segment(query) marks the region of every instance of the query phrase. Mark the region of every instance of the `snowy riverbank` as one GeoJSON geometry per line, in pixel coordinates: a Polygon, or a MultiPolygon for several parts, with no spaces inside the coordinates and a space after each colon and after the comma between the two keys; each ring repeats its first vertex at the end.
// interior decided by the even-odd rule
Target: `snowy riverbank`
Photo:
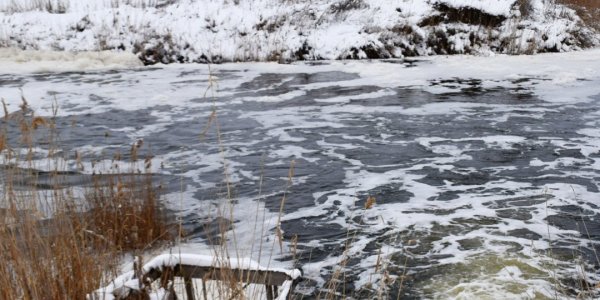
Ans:
{"type": "Polygon", "coordinates": [[[322,59],[388,58],[440,54],[487,54],[494,53],[523,54],[579,50],[600,44],[598,33],[584,27],[575,12],[550,0],[438,0],[434,1],[414,0],[337,0],[333,1],[211,0],[96,0],[84,1],[66,0],[22,1],[0,0],[0,46],[33,50],[87,51],[118,50],[136,54],[144,63],[254,61],[280,61],[322,59]]]}

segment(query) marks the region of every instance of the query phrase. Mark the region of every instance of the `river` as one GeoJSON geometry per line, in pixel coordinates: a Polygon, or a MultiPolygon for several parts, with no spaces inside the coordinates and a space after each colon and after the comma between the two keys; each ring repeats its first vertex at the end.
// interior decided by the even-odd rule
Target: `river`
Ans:
{"type": "MultiPolygon", "coordinates": [[[[572,55],[506,58],[447,58],[361,62],[322,62],[281,65],[273,64],[175,65],[115,70],[0,74],[0,96],[7,99],[9,111],[16,111],[22,91],[37,115],[50,116],[53,102],[58,103],[57,125],[66,168],[89,174],[110,170],[115,152],[123,153],[121,170],[140,167],[129,164],[127,154],[132,144],[143,139],[142,155],[151,156],[152,170],[167,188],[162,202],[186,228],[186,249],[206,253],[219,237],[216,222],[228,220],[227,244],[241,255],[277,265],[301,267],[307,280],[296,290],[307,299],[316,297],[338,279],[335,289],[340,294],[362,299],[371,297],[412,299],[429,298],[497,299],[573,297],[600,279],[598,254],[600,247],[600,208],[598,182],[600,178],[600,82],[597,59],[572,55]],[[83,157],[83,170],[76,164],[75,150],[83,157]]],[[[48,168],[43,145],[37,150],[37,168],[48,168]]]]}

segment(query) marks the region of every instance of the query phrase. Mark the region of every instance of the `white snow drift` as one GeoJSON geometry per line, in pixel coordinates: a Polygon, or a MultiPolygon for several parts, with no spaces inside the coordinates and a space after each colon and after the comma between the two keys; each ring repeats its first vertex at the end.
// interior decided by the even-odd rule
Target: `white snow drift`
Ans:
{"type": "Polygon", "coordinates": [[[529,53],[570,51],[597,45],[599,41],[598,34],[584,27],[575,12],[550,0],[432,0],[315,0],[309,1],[287,0],[91,0],[87,1],[67,0],[0,0],[0,47],[13,47],[23,49],[80,51],[120,50],[137,54],[145,63],[247,61],[314,59],[381,58],[421,55],[474,53],[478,54],[501,53],[529,53]]]}

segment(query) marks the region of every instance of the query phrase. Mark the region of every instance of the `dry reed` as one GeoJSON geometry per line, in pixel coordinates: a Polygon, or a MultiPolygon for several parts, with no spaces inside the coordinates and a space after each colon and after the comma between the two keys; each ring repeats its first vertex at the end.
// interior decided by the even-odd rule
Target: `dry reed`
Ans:
{"type": "MultiPolygon", "coordinates": [[[[86,294],[105,284],[118,272],[119,257],[127,251],[147,248],[156,242],[170,237],[161,211],[158,206],[158,191],[149,174],[141,176],[122,176],[116,174],[91,178],[109,178],[109,180],[95,180],[81,197],[75,191],[63,182],[66,175],[72,175],[56,168],[45,172],[36,169],[33,157],[34,149],[45,147],[49,154],[48,160],[60,159],[51,155],[56,152],[57,144],[36,140],[37,136],[57,138],[56,115],[48,119],[35,116],[24,99],[20,111],[9,113],[5,108],[4,126],[0,135],[0,153],[4,159],[0,171],[2,194],[0,200],[0,299],[85,299],[86,294]],[[41,174],[47,177],[42,184],[39,180],[41,174]],[[14,145],[10,145],[10,136],[14,145]]],[[[78,166],[82,157],[78,156],[78,166]]]]}

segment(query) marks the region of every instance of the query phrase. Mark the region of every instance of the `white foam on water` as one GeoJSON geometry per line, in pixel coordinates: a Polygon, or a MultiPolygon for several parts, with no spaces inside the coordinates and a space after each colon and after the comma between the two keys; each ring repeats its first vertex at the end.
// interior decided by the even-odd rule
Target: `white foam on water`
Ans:
{"type": "Polygon", "coordinates": [[[365,93],[357,95],[349,96],[343,96],[333,97],[321,99],[313,99],[317,102],[326,103],[347,103],[353,100],[370,100],[376,102],[378,98],[389,96],[393,96],[397,93],[392,90],[387,89],[383,89],[383,90],[375,92],[369,93],[365,93]]]}
{"type": "Polygon", "coordinates": [[[23,50],[12,48],[0,48],[0,66],[2,66],[2,73],[16,74],[25,73],[47,73],[52,72],[85,71],[138,68],[142,67],[142,63],[135,55],[126,52],[106,51],[91,51],[73,52],[42,50],[23,50]]]}
{"type": "MultiPolygon", "coordinates": [[[[595,65],[600,59],[599,49],[575,53],[548,54],[533,56],[498,56],[485,58],[460,56],[423,58],[424,63],[412,68],[381,62],[331,62],[326,65],[311,66],[302,64],[280,65],[272,63],[242,64],[225,64],[212,67],[214,71],[244,71],[243,76],[218,82],[217,90],[221,98],[232,94],[231,89],[265,72],[274,72],[283,74],[340,71],[360,74],[360,79],[335,82],[342,87],[373,85],[383,88],[419,87],[431,92],[429,83],[433,80],[460,78],[475,78],[495,83],[495,87],[511,88],[513,78],[531,78],[536,84],[528,87],[534,94],[547,101],[560,102],[587,101],[589,96],[600,94],[600,89],[594,82],[600,76],[595,65]],[[560,76],[560,71],[578,74],[578,82],[551,82],[560,76]],[[527,70],[522,69],[523,64],[528,66],[527,70]]],[[[95,105],[86,98],[89,91],[104,87],[100,73],[97,82],[80,83],[76,85],[60,82],[53,82],[52,86],[61,107],[60,113],[81,114],[106,111],[111,105],[127,110],[134,110],[161,105],[170,105],[177,109],[228,105],[223,100],[211,101],[210,96],[204,101],[189,102],[190,97],[203,99],[208,86],[208,69],[204,66],[186,66],[168,65],[155,72],[121,74],[122,78],[111,83],[111,89],[104,88],[97,95],[108,98],[110,105],[95,105]],[[169,86],[171,82],[175,83],[182,80],[173,79],[182,72],[200,69],[199,75],[186,76],[185,80],[193,80],[192,84],[177,84],[169,86]],[[135,81],[136,76],[143,76],[145,80],[135,81]]],[[[33,108],[40,114],[50,114],[53,95],[47,94],[48,86],[45,82],[28,81],[20,87],[33,108]]],[[[405,114],[430,114],[434,112],[445,113],[451,111],[458,113],[476,105],[463,103],[459,104],[432,103],[422,107],[404,109],[405,114]]],[[[20,102],[21,92],[18,88],[3,86],[0,92],[11,108],[20,102]]],[[[298,91],[279,98],[245,98],[252,101],[282,101],[303,94],[298,91]]],[[[60,55],[54,63],[60,72],[62,66],[71,70],[84,70],[87,68],[69,67],[69,62],[59,64],[60,55]]],[[[327,87],[330,83],[313,83],[303,87],[304,91],[321,87],[327,87]]],[[[100,65],[112,65],[110,58],[100,58],[100,65]]],[[[128,69],[127,57],[115,60],[115,64],[122,63],[128,69]]],[[[349,105],[332,109],[349,110],[349,105]]],[[[354,97],[344,97],[334,101],[345,101],[354,97]]],[[[391,95],[391,90],[375,92],[391,95]]],[[[398,111],[398,107],[390,108],[383,107],[378,110],[391,109],[398,111]]],[[[371,96],[357,94],[354,99],[371,96]]],[[[119,57],[120,54],[110,53],[105,55],[119,57]]],[[[103,56],[96,53],[88,56],[103,56]]],[[[84,54],[78,54],[89,60],[84,54]]],[[[374,110],[378,108],[364,108],[374,110]]]]}
{"type": "MultiPolygon", "coordinates": [[[[87,73],[60,78],[61,74],[50,74],[48,81],[38,81],[25,74],[16,75],[24,84],[0,86],[0,95],[6,98],[11,112],[18,110],[20,87],[37,115],[49,115],[55,91],[63,115],[85,118],[85,114],[102,113],[116,108],[125,111],[148,110],[156,122],[139,128],[121,125],[106,129],[124,132],[131,141],[160,132],[177,120],[198,121],[198,136],[215,107],[218,115],[256,122],[263,135],[240,141],[228,141],[225,135],[221,153],[212,138],[202,144],[207,153],[198,150],[199,140],[182,148],[152,159],[152,171],[161,174],[174,174],[182,164],[194,164],[181,175],[195,183],[167,196],[165,202],[181,216],[194,213],[200,219],[222,215],[233,216],[238,230],[226,241],[231,249],[238,247],[243,255],[253,255],[251,245],[263,244],[273,248],[273,256],[259,257],[263,261],[284,255],[288,243],[279,248],[275,231],[278,215],[267,208],[262,200],[277,194],[237,198],[232,211],[228,202],[213,194],[197,200],[199,193],[221,189],[222,181],[206,178],[206,174],[222,174],[225,163],[231,184],[256,184],[260,176],[239,158],[254,154],[253,145],[277,142],[268,147],[265,166],[288,165],[292,159],[315,165],[330,159],[342,165],[344,187],[311,191],[314,204],[283,215],[281,221],[292,221],[314,216],[323,222],[360,230],[360,238],[349,250],[365,268],[372,268],[377,258],[365,249],[382,230],[391,238],[382,242],[386,254],[403,253],[406,241],[393,240],[394,234],[421,233],[457,226],[457,220],[465,220],[463,233],[451,233],[431,243],[431,253],[445,257],[437,260],[436,264],[472,267],[494,266],[467,282],[450,281],[457,273],[445,274],[437,281],[423,283],[423,288],[441,286],[432,295],[452,295],[457,298],[496,295],[507,298],[553,290],[542,264],[549,258],[538,252],[552,247],[550,240],[568,239],[583,246],[592,243],[577,232],[548,224],[547,217],[560,214],[560,206],[576,205],[594,212],[598,194],[587,187],[566,182],[535,185],[507,176],[480,184],[466,184],[445,179],[434,185],[426,183],[426,175],[414,173],[430,168],[466,176],[477,171],[495,173],[517,169],[510,165],[491,165],[481,170],[471,167],[456,167],[457,162],[473,160],[471,151],[504,150],[553,145],[562,149],[579,149],[583,157],[532,158],[527,165],[550,171],[560,170],[562,176],[597,177],[600,161],[592,156],[600,150],[595,115],[584,115],[586,126],[576,131],[579,136],[565,138],[553,133],[535,140],[508,132],[488,133],[451,139],[434,136],[415,136],[414,140],[394,140],[405,131],[387,131],[390,118],[435,118],[448,115],[461,122],[484,111],[495,116],[494,122],[506,122],[515,117],[528,117],[541,122],[546,114],[560,113],[562,109],[574,109],[599,93],[600,50],[579,53],[518,57],[497,56],[486,58],[460,56],[428,58],[413,68],[381,62],[329,62],[325,65],[231,64],[212,66],[214,72],[221,74],[214,99],[204,96],[209,85],[207,66],[159,66],[155,69],[121,70],[114,79],[111,73],[87,73]],[[468,102],[402,103],[390,106],[378,104],[378,97],[395,97],[397,89],[407,88],[434,93],[451,91],[460,92],[461,87],[441,90],[430,87],[431,82],[454,78],[481,79],[485,88],[512,89],[524,83],[514,83],[515,79],[529,78],[533,83],[525,88],[543,101],[538,104],[492,104],[468,102]],[[359,74],[360,79],[308,84],[295,91],[276,96],[236,97],[241,85],[269,72],[282,75],[282,81],[290,80],[288,74],[336,71],[359,74]],[[347,154],[349,150],[366,151],[365,145],[406,146],[415,142],[429,155],[403,163],[374,165],[360,156],[347,154]],[[513,192],[515,196],[537,196],[546,192],[555,196],[551,200],[527,205],[532,218],[525,220],[498,218],[499,202],[514,195],[499,195],[495,190],[513,192]],[[350,96],[330,95],[317,104],[288,106],[285,101],[306,96],[308,91],[332,86],[357,88],[372,85],[381,89],[350,96]],[[376,191],[391,185],[390,192],[407,192],[406,200],[384,199],[376,191]],[[523,227],[543,238],[534,241],[508,233],[523,227]],[[466,238],[483,240],[482,246],[468,250],[462,249],[459,241],[466,238]],[[243,104],[261,105],[261,110],[231,111],[229,106],[243,104]],[[376,205],[367,211],[360,205],[371,192],[377,199],[376,205]],[[446,192],[455,193],[457,197],[444,201],[429,201],[446,192]],[[352,132],[366,124],[373,124],[373,132],[352,132]],[[312,134],[322,134],[314,143],[306,143],[312,134]],[[89,97],[92,93],[104,99],[100,104],[89,97]],[[351,99],[363,99],[366,105],[351,104],[351,99]],[[523,249],[511,250],[511,242],[521,245],[523,249]],[[492,220],[490,224],[473,224],[482,220],[492,220]],[[254,224],[262,229],[260,235],[254,232],[254,224]],[[519,259],[505,255],[510,249],[519,259]],[[512,276],[520,286],[511,287],[512,276]],[[258,211],[260,221],[248,208],[258,211]],[[488,254],[499,259],[486,258],[488,254]],[[445,279],[449,285],[440,285],[445,279]]],[[[307,276],[322,283],[322,269],[336,267],[344,257],[332,253],[329,257],[306,265],[307,276]]],[[[357,288],[384,277],[367,269],[358,271],[357,288]]],[[[77,150],[92,156],[111,148],[86,146],[77,150]]],[[[78,168],[72,159],[57,163],[67,169],[78,168]]],[[[96,168],[110,168],[114,163],[108,159],[96,163],[96,168]]],[[[529,178],[542,181],[556,177],[555,173],[529,178]]],[[[86,172],[100,171],[84,161],[86,172]]],[[[47,161],[41,159],[34,164],[42,170],[47,161]]],[[[118,162],[120,170],[126,170],[129,162],[118,162]]],[[[304,176],[293,182],[300,184],[309,178],[304,176]]],[[[40,157],[46,154],[43,149],[34,149],[40,157]]],[[[314,247],[324,240],[304,243],[314,247]]],[[[236,128],[232,135],[244,134],[236,128]]],[[[197,246],[203,252],[208,246],[197,246]]]]}
{"type": "Polygon", "coordinates": [[[240,100],[243,101],[266,102],[279,102],[283,101],[290,100],[297,97],[303,96],[307,93],[306,92],[301,90],[296,90],[287,93],[273,96],[269,96],[247,97],[241,97],[240,100]]]}
{"type": "Polygon", "coordinates": [[[319,160],[319,158],[313,158],[306,156],[317,152],[314,150],[310,150],[297,146],[287,145],[271,151],[269,154],[270,157],[277,158],[282,158],[285,160],[290,160],[301,159],[305,160],[309,162],[315,162],[319,160]]]}

